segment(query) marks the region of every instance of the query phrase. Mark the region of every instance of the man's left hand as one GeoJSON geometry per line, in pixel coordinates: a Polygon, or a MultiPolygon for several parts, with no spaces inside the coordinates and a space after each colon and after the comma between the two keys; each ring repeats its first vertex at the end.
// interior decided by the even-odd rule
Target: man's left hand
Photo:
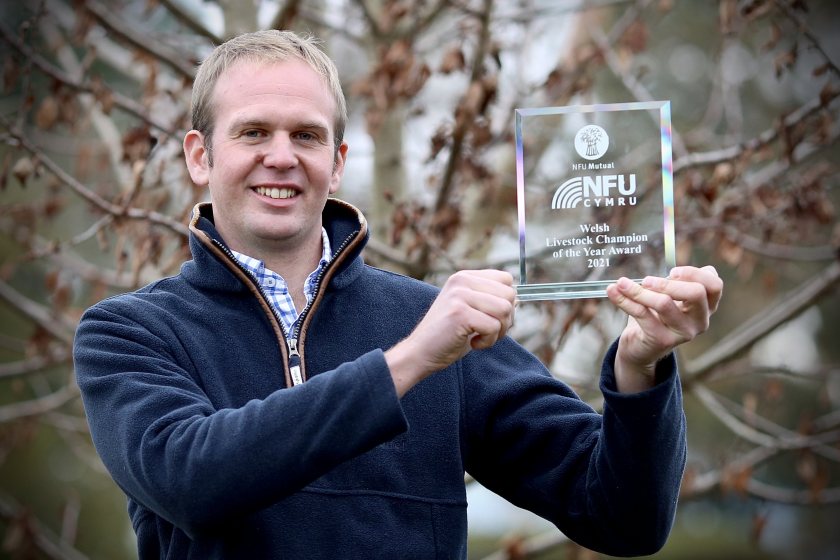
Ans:
{"type": "Polygon", "coordinates": [[[654,386],[655,363],[682,343],[692,340],[708,328],[711,315],[717,308],[722,295],[723,283],[713,266],[700,267],[682,266],[673,269],[667,278],[647,277],[639,285],[626,278],[622,278],[607,288],[607,295],[614,304],[629,315],[628,323],[620,337],[615,367],[618,389],[622,392],[636,392],[654,386]]]}

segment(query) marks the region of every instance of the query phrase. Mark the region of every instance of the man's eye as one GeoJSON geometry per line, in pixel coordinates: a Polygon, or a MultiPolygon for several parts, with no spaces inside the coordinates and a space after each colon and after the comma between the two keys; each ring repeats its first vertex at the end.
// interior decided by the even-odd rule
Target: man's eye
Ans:
{"type": "Polygon", "coordinates": [[[263,135],[262,131],[256,130],[248,130],[243,133],[243,136],[250,138],[258,138],[263,136],[263,135]]]}

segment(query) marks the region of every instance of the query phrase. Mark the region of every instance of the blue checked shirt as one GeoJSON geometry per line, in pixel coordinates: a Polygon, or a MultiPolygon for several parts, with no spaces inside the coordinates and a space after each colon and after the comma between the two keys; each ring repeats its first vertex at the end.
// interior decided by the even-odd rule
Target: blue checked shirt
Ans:
{"type": "MultiPolygon", "coordinates": [[[[296,309],[292,298],[289,293],[287,284],[283,277],[266,268],[264,262],[234,251],[230,251],[237,260],[254,278],[264,291],[279,318],[287,336],[292,332],[299,318],[299,313],[296,309]]],[[[315,291],[317,278],[322,269],[328,264],[332,257],[331,246],[325,229],[322,228],[323,251],[321,259],[317,267],[307,278],[304,284],[304,292],[307,302],[311,302],[315,291]]]]}

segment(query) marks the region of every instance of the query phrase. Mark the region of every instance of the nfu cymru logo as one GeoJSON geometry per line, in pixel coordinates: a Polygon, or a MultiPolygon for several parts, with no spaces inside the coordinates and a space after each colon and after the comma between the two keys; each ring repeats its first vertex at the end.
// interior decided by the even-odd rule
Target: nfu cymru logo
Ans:
{"type": "MultiPolygon", "coordinates": [[[[637,204],[635,174],[618,175],[581,176],[572,178],[562,183],[556,190],[552,199],[551,209],[573,209],[582,203],[584,207],[633,206],[637,204]]],[[[614,162],[606,163],[592,161],[603,157],[609,146],[609,137],[605,129],[597,125],[586,125],[577,132],[574,139],[574,145],[577,152],[581,157],[591,161],[587,164],[572,164],[572,169],[581,170],[610,169],[615,167],[614,162]]]]}

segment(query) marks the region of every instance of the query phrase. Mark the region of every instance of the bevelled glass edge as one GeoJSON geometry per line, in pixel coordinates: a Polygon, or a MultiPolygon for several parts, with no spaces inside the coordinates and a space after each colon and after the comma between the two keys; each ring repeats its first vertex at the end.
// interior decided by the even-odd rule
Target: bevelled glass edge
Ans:
{"type": "MultiPolygon", "coordinates": [[[[599,298],[607,297],[606,288],[617,280],[603,280],[599,281],[591,281],[560,283],[553,283],[522,285],[516,285],[517,299],[521,301],[555,300],[568,299],[599,298]]],[[[639,283],[643,279],[632,279],[633,282],[639,283]]]]}
{"type": "Polygon", "coordinates": [[[675,218],[673,182],[671,104],[670,99],[650,101],[530,108],[518,108],[514,109],[515,121],[516,177],[517,199],[518,235],[520,254],[520,284],[516,286],[518,300],[524,301],[533,300],[568,299],[598,297],[606,297],[606,287],[613,281],[593,283],[604,286],[595,289],[590,282],[576,282],[552,284],[527,284],[525,241],[525,210],[524,151],[522,133],[522,125],[523,117],[556,114],[566,114],[658,109],[660,114],[660,126],[663,204],[663,234],[664,264],[669,269],[676,266],[675,218]],[[563,288],[558,291],[545,291],[545,286],[578,286],[578,289],[570,288],[563,288]]]}

